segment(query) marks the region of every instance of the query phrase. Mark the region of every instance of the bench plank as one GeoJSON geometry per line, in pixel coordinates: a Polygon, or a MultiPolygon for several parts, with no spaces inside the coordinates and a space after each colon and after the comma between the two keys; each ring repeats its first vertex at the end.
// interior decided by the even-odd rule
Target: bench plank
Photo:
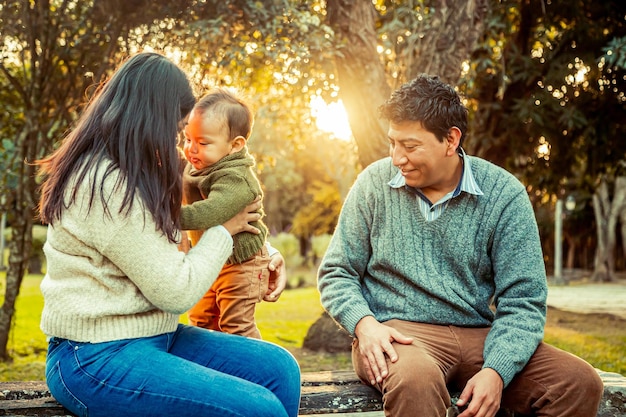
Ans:
{"type": "MultiPolygon", "coordinates": [[[[332,415],[368,417],[383,417],[381,393],[359,381],[353,371],[325,371],[302,373],[302,393],[300,409],[300,416],[315,415],[322,417],[332,415]]],[[[0,416],[64,417],[74,416],[53,399],[44,381],[31,381],[29,382],[0,382],[0,416]]],[[[596,417],[626,417],[626,378],[620,374],[598,371],[605,384],[604,397],[596,417]]]]}
{"type": "Polygon", "coordinates": [[[15,400],[5,400],[0,403],[0,416],[33,416],[74,417],[74,415],[69,413],[67,410],[51,397],[38,398],[15,400]]]}
{"type": "MultiPolygon", "coordinates": [[[[383,411],[370,411],[368,412],[343,413],[338,416],[338,413],[320,414],[315,414],[315,417],[385,417],[383,411]]],[[[299,413],[299,417],[306,416],[299,413]]]]}

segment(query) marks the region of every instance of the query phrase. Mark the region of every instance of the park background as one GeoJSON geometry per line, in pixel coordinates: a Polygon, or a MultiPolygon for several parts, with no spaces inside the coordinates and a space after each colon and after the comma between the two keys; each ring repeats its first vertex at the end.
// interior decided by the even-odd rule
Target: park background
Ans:
{"type": "MultiPolygon", "coordinates": [[[[1,247],[0,300],[0,379],[22,365],[40,372],[45,341],[37,326],[41,305],[38,283],[46,266],[41,252],[46,228],[35,220],[39,180],[31,162],[53,151],[97,85],[128,55],[145,49],[163,52],[188,71],[199,95],[210,86],[229,86],[241,91],[256,110],[256,121],[249,145],[265,192],[265,209],[272,242],[286,257],[291,287],[277,304],[261,304],[262,330],[271,340],[298,349],[308,328],[322,312],[315,289],[315,270],[333,232],[342,201],[359,171],[388,152],[385,123],[377,118],[377,109],[391,91],[420,73],[436,74],[459,89],[470,112],[469,134],[464,147],[468,154],[480,156],[510,170],[526,185],[539,224],[547,271],[562,285],[564,270],[585,270],[589,282],[612,282],[626,267],[626,105],[626,2],[579,0],[334,0],[320,1],[186,0],[151,2],[143,0],[6,0],[0,6],[0,180],[1,247]],[[291,329],[272,333],[272,328],[291,329]]],[[[586,336],[566,334],[568,351],[591,345],[581,356],[601,353],[595,367],[625,373],[626,335],[594,336],[590,342],[586,336]]],[[[346,365],[348,358],[330,357],[330,369],[346,365]]],[[[598,326],[624,329],[624,322],[603,323],[598,326]]],[[[323,361],[316,355],[313,362],[323,368],[323,361]]]]}

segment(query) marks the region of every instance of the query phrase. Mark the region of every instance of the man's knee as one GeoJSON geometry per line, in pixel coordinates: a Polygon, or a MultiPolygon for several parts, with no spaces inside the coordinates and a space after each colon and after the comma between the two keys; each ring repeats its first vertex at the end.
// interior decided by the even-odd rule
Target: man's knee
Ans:
{"type": "Polygon", "coordinates": [[[420,393],[427,391],[432,391],[439,392],[445,397],[447,393],[445,378],[440,368],[434,361],[424,358],[416,359],[407,358],[405,354],[403,361],[402,359],[395,363],[389,363],[389,375],[385,384],[385,390],[394,389],[398,389],[405,393],[409,392],[420,393]]]}

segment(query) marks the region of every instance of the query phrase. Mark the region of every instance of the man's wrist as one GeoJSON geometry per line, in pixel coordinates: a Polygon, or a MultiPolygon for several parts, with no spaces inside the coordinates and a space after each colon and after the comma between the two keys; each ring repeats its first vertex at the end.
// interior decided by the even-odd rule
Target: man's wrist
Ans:
{"type": "Polygon", "coordinates": [[[376,319],[371,315],[366,315],[359,320],[355,326],[354,335],[357,339],[359,337],[358,335],[363,328],[375,322],[377,323],[376,319]]]}

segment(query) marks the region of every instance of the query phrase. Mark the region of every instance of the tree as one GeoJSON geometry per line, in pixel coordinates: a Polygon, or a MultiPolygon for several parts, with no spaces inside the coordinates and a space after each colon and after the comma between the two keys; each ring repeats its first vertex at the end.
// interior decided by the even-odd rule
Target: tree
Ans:
{"type": "Polygon", "coordinates": [[[482,23],[488,10],[488,0],[447,0],[379,1],[375,3],[356,0],[328,0],[327,5],[327,18],[336,35],[335,60],[340,96],[346,108],[358,149],[361,165],[365,166],[387,154],[386,125],[378,119],[377,109],[388,97],[392,89],[422,73],[438,74],[442,79],[454,85],[459,80],[463,62],[468,61],[482,31],[482,23]]]}
{"type": "Polygon", "coordinates": [[[626,205],[626,177],[621,176],[616,178],[613,199],[610,198],[609,187],[606,180],[602,179],[593,196],[593,204],[597,229],[597,247],[594,265],[593,279],[596,281],[614,281],[613,275],[615,271],[615,260],[616,234],[617,225],[621,213],[623,213],[626,205]]]}
{"type": "MultiPolygon", "coordinates": [[[[251,152],[255,155],[260,178],[265,188],[264,204],[269,228],[274,233],[291,230],[297,212],[307,205],[307,195],[303,192],[308,174],[300,160],[316,156],[319,136],[310,114],[310,103],[313,96],[329,97],[333,94],[332,75],[327,74],[332,69],[329,65],[332,51],[332,31],[321,21],[319,2],[283,1],[262,2],[247,0],[226,2],[215,1],[193,2],[185,16],[174,22],[161,39],[161,43],[179,51],[182,63],[192,76],[199,95],[214,85],[234,87],[245,94],[256,111],[255,124],[249,144],[251,152]]],[[[332,148],[336,148],[332,143],[326,142],[332,148]]]]}
{"type": "Polygon", "coordinates": [[[335,62],[340,96],[346,108],[354,138],[357,144],[361,165],[366,166],[383,156],[387,148],[386,141],[386,126],[378,120],[376,112],[376,103],[382,103],[381,99],[385,98],[389,95],[390,89],[387,83],[385,69],[377,49],[376,23],[377,15],[371,2],[355,0],[329,0],[327,4],[328,22],[335,32],[335,62]]]}
{"type": "MultiPolygon", "coordinates": [[[[41,157],[52,148],[53,140],[69,122],[72,104],[67,95],[72,89],[68,82],[72,75],[63,65],[73,52],[67,38],[62,45],[56,46],[61,28],[59,22],[52,24],[54,10],[48,2],[29,3],[20,0],[4,4],[1,10],[1,21],[6,41],[2,44],[1,83],[14,98],[13,115],[3,129],[4,164],[8,170],[4,172],[3,184],[5,189],[2,211],[9,213],[8,222],[11,229],[11,238],[8,246],[10,251],[4,302],[0,311],[0,359],[5,360],[9,359],[6,348],[15,302],[31,251],[31,234],[37,198],[36,191],[35,171],[32,162],[41,157]],[[59,51],[52,58],[49,54],[51,50],[59,51]],[[57,91],[54,85],[61,87],[57,91]]],[[[79,85],[84,86],[84,81],[78,76],[79,85]]],[[[67,10],[59,10],[62,14],[71,13],[67,10]]]]}
{"type": "MultiPolygon", "coordinates": [[[[623,18],[626,8],[623,2],[611,1],[599,3],[585,0],[544,2],[539,0],[497,2],[486,22],[486,31],[474,55],[462,88],[468,98],[473,115],[472,134],[466,146],[469,150],[511,170],[527,185],[532,198],[539,204],[553,205],[556,199],[574,191],[581,195],[592,196],[603,179],[613,183],[623,169],[619,168],[626,153],[626,144],[621,138],[626,134],[624,90],[625,86],[623,60],[623,40],[626,28],[623,18]],[[547,196],[552,198],[536,198],[532,196],[547,196]]],[[[609,208],[596,213],[598,229],[608,221],[609,208]]],[[[610,239],[615,227],[597,235],[610,239]]],[[[612,246],[605,240],[597,245],[599,251],[612,246]]],[[[596,258],[606,259],[606,254],[597,253],[596,258]]],[[[593,218],[587,218],[587,224],[592,224],[593,218]]],[[[601,201],[611,201],[599,195],[601,201]]]]}
{"type": "Polygon", "coordinates": [[[1,189],[0,212],[8,213],[7,223],[11,229],[11,237],[8,244],[9,258],[4,301],[0,310],[0,361],[10,359],[6,348],[17,295],[28,266],[32,243],[32,229],[36,215],[38,182],[33,162],[50,152],[71,124],[85,99],[85,93],[89,87],[100,82],[124,52],[137,43],[144,33],[157,32],[158,27],[146,26],[154,21],[156,11],[164,18],[168,16],[169,9],[148,7],[148,2],[139,0],[129,1],[116,0],[104,2],[72,2],[49,0],[36,1],[12,0],[0,4],[0,22],[4,40],[0,47],[0,80],[2,103],[11,111],[10,116],[4,116],[2,130],[2,151],[0,180],[1,189]],[[143,32],[132,30],[144,26],[143,32]]]}
{"type": "Polygon", "coordinates": [[[250,149],[257,159],[257,170],[265,191],[264,204],[267,225],[272,233],[299,231],[298,236],[307,244],[302,246],[305,251],[310,237],[328,231],[328,227],[336,225],[338,212],[333,209],[340,206],[339,196],[345,196],[355,177],[358,165],[352,143],[330,138],[318,130],[312,122],[308,105],[295,103],[300,100],[292,97],[284,97],[282,106],[275,108],[262,107],[257,113],[255,124],[249,143],[250,149]],[[297,219],[311,219],[312,211],[316,211],[316,221],[327,227],[313,227],[313,225],[304,225],[297,219]],[[332,200],[316,195],[322,191],[338,196],[337,200],[332,200]],[[315,187],[314,183],[322,181],[325,186],[315,187]]]}

